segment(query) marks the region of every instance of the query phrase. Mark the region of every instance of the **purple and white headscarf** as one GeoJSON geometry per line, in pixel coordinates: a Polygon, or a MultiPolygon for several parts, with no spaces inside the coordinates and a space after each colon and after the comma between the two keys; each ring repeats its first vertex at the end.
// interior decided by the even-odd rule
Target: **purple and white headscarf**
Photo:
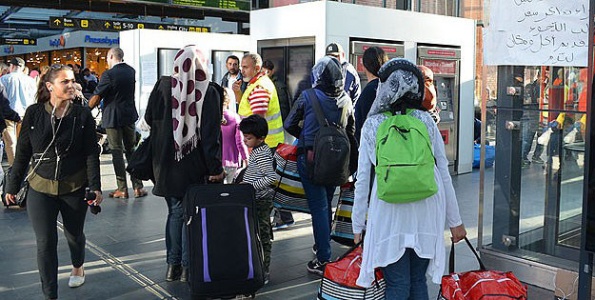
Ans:
{"type": "Polygon", "coordinates": [[[209,82],[209,76],[207,66],[207,59],[199,49],[194,45],[188,45],[178,51],[174,60],[174,70],[171,80],[171,89],[172,119],[174,143],[174,157],[176,161],[180,161],[186,155],[194,150],[197,146],[201,138],[200,133],[202,109],[209,82]]]}

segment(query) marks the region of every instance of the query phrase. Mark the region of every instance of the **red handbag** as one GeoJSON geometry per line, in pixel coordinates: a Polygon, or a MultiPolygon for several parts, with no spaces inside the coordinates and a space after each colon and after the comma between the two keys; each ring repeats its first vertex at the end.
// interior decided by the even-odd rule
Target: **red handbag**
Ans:
{"type": "Polygon", "coordinates": [[[474,254],[478,261],[480,266],[480,270],[457,273],[454,272],[454,252],[455,254],[454,242],[451,246],[451,250],[449,260],[449,275],[442,276],[440,291],[438,298],[440,300],[481,300],[527,299],[527,287],[520,282],[512,272],[507,272],[487,270],[477,253],[467,238],[464,238],[467,244],[474,254]]]}
{"type": "Polygon", "coordinates": [[[349,250],[342,256],[335,261],[327,264],[324,271],[324,275],[320,286],[317,298],[319,300],[340,300],[344,299],[373,300],[384,300],[385,283],[381,269],[376,269],[375,274],[376,279],[372,286],[368,288],[364,288],[357,285],[356,281],[359,275],[362,258],[362,250],[361,242],[349,250]]]}

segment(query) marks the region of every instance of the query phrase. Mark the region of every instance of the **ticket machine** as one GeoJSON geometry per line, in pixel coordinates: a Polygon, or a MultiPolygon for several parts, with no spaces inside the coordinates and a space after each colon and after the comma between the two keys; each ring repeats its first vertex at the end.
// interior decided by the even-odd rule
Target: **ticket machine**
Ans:
{"type": "Polygon", "coordinates": [[[350,60],[354,65],[359,75],[362,89],[366,85],[368,81],[365,75],[363,61],[363,54],[365,50],[371,47],[375,46],[379,47],[384,50],[387,55],[389,59],[397,57],[404,58],[404,45],[398,42],[392,43],[369,42],[359,41],[351,41],[351,47],[350,60]]]}
{"type": "Polygon", "coordinates": [[[437,93],[437,105],[440,111],[440,116],[441,120],[438,126],[445,144],[446,155],[449,161],[449,169],[452,174],[457,174],[458,146],[459,101],[459,92],[460,88],[459,77],[459,72],[461,56],[460,49],[428,46],[418,46],[418,63],[431,69],[434,73],[434,83],[437,93]]]}

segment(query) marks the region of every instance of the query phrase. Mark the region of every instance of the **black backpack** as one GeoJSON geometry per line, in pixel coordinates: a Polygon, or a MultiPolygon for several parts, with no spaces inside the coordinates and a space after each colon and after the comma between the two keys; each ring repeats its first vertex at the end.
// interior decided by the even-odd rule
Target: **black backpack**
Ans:
{"type": "Polygon", "coordinates": [[[343,108],[339,124],[333,123],[329,124],[320,105],[319,100],[314,90],[310,88],[307,92],[308,97],[311,101],[318,122],[320,127],[315,137],[314,146],[314,156],[312,161],[308,161],[310,178],[313,183],[321,185],[326,185],[339,186],[348,181],[350,174],[349,168],[350,158],[350,142],[345,130],[344,119],[346,107],[343,108]]]}

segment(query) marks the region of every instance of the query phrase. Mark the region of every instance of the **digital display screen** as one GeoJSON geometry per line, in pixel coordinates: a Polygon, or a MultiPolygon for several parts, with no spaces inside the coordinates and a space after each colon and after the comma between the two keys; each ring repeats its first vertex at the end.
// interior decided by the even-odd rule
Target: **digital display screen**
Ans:
{"type": "Polygon", "coordinates": [[[250,11],[251,3],[250,1],[242,0],[145,0],[141,1],[130,1],[133,2],[145,2],[158,3],[166,5],[174,5],[194,7],[205,7],[227,9],[231,10],[235,10],[250,11]]]}

